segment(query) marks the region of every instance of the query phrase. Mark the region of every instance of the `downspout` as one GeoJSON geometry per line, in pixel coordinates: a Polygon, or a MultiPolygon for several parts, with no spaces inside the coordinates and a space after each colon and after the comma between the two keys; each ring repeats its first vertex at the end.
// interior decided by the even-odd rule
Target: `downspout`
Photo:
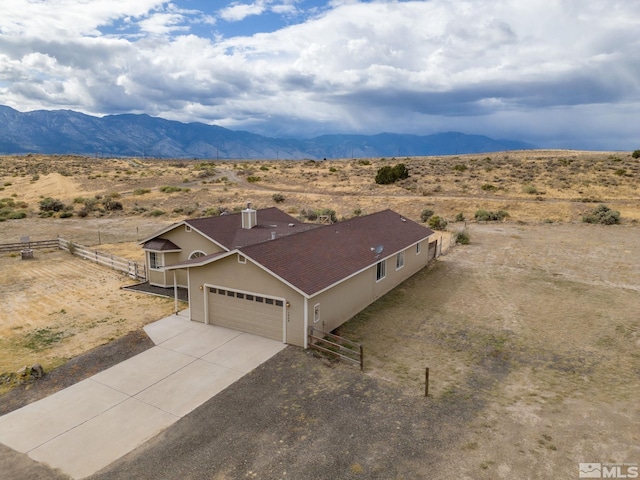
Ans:
{"type": "Polygon", "coordinates": [[[309,333],[308,328],[308,299],[305,295],[304,300],[303,308],[304,330],[304,340],[303,345],[304,349],[308,349],[308,337],[309,333]]]}
{"type": "Polygon", "coordinates": [[[174,268],[173,272],[174,288],[174,309],[176,316],[178,313],[178,290],[176,276],[176,271],[174,268]]]}

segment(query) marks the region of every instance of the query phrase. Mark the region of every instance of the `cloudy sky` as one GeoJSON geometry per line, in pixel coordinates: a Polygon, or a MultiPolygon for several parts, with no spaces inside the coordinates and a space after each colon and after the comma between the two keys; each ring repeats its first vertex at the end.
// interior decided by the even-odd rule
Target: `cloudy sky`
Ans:
{"type": "Polygon", "coordinates": [[[452,130],[531,142],[541,147],[626,150],[640,148],[640,0],[450,0],[404,1],[307,0],[0,0],[0,103],[24,111],[43,109],[70,109],[94,115],[142,113],[185,122],[196,121],[278,137],[309,137],[329,133],[411,133],[423,135],[452,130]]]}

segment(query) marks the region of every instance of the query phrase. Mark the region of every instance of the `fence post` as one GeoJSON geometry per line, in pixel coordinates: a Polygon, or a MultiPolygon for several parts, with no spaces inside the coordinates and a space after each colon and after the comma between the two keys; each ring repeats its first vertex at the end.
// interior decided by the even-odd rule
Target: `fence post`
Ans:
{"type": "Polygon", "coordinates": [[[429,383],[429,367],[426,367],[425,374],[425,397],[428,397],[429,383]]]}

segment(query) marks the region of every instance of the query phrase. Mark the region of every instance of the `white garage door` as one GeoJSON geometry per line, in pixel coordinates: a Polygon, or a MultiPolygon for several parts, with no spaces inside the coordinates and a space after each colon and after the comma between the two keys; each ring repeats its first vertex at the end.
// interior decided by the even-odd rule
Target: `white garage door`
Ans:
{"type": "Polygon", "coordinates": [[[279,341],[283,340],[284,301],[277,299],[216,287],[210,287],[208,295],[208,307],[209,323],[259,335],[279,341]]]}

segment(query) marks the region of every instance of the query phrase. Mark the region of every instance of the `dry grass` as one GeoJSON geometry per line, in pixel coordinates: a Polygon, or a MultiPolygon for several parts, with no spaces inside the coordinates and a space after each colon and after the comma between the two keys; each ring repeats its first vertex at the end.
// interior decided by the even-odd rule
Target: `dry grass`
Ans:
{"type": "Polygon", "coordinates": [[[82,205],[77,198],[103,198],[115,192],[124,207],[124,212],[109,212],[99,207],[90,217],[133,215],[174,220],[206,214],[219,209],[238,210],[251,200],[257,208],[275,205],[274,194],[280,194],[285,200],[277,205],[295,215],[303,209],[333,208],[339,217],[350,217],[357,211],[369,213],[385,208],[392,208],[417,221],[423,208],[430,208],[450,221],[460,212],[469,220],[478,209],[507,210],[514,221],[536,222],[545,221],[563,222],[580,220],[593,203],[602,202],[619,211],[626,222],[640,220],[638,193],[639,160],[626,153],[556,151],[526,151],[493,154],[395,159],[257,162],[219,162],[115,159],[107,160],[77,157],[48,157],[36,156],[0,158],[0,171],[4,172],[0,196],[27,203],[22,210],[31,217],[39,215],[38,201],[47,196],[58,198],[77,212],[82,205]],[[411,177],[392,185],[376,185],[374,180],[377,170],[384,165],[393,165],[400,162],[406,163],[411,177]]]}

